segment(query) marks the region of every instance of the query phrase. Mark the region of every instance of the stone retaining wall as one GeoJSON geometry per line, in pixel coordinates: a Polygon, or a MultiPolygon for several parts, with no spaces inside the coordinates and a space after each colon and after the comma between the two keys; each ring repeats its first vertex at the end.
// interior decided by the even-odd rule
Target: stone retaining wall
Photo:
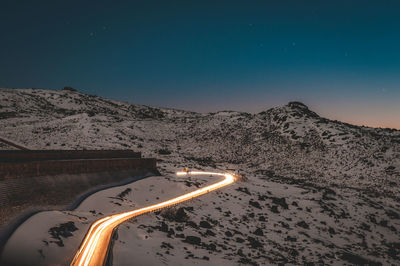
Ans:
{"type": "Polygon", "coordinates": [[[85,159],[95,159],[118,158],[141,158],[141,153],[130,150],[23,150],[25,151],[17,150],[0,150],[0,162],[14,162],[31,161],[54,160],[62,160],[85,159]]]}
{"type": "Polygon", "coordinates": [[[98,172],[128,170],[143,169],[156,170],[156,159],[146,158],[147,159],[135,158],[122,158],[120,159],[96,159],[74,160],[39,161],[21,162],[0,162],[0,180],[4,179],[17,178],[32,177],[48,175],[69,174],[91,173],[98,172]]]}
{"type": "Polygon", "coordinates": [[[15,218],[30,210],[44,209],[66,207],[81,197],[99,189],[142,177],[151,174],[157,175],[156,159],[150,158],[140,158],[140,154],[132,151],[2,151],[0,158],[0,228],[15,218]],[[46,160],[51,157],[60,160],[46,160]],[[10,158],[16,159],[13,162],[10,158]],[[27,159],[34,158],[32,161],[27,159]]]}

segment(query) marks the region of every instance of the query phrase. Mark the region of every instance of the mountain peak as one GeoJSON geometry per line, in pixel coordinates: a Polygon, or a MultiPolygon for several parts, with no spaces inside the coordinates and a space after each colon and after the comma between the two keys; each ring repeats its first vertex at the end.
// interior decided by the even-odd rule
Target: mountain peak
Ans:
{"type": "Polygon", "coordinates": [[[287,107],[292,111],[298,116],[306,116],[315,118],[319,118],[319,115],[313,111],[308,108],[308,106],[301,102],[296,101],[292,101],[287,104],[287,107]]]}
{"type": "Polygon", "coordinates": [[[303,108],[308,109],[308,105],[307,107],[304,103],[296,101],[291,101],[293,102],[289,102],[287,105],[292,108],[303,108]]]}

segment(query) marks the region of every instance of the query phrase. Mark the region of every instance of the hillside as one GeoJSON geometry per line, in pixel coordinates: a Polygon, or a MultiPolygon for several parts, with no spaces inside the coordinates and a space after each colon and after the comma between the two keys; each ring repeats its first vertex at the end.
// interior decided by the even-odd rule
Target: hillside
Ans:
{"type": "Polygon", "coordinates": [[[88,222],[98,218],[98,213],[113,213],[152,202],[164,191],[179,194],[205,182],[183,181],[172,175],[175,170],[186,166],[197,169],[239,170],[247,179],[227,188],[168,210],[143,216],[121,226],[113,248],[113,265],[123,265],[136,259],[139,264],[186,265],[188,260],[197,265],[268,264],[331,264],[386,265],[395,264],[400,257],[400,130],[360,127],[321,117],[302,103],[294,102],[256,114],[228,111],[204,114],[171,109],[155,108],[110,100],[77,92],[29,89],[17,90],[0,88],[0,137],[12,139],[31,148],[46,149],[100,149],[125,148],[141,151],[145,157],[158,157],[160,170],[165,177],[153,184],[153,177],[122,187],[104,191],[107,196],[99,200],[99,195],[90,198],[75,212],[48,212],[41,215],[48,223],[39,223],[40,216],[29,220],[21,227],[20,235],[25,238],[26,246],[37,259],[52,264],[56,250],[73,251],[88,227],[88,222]],[[60,225],[62,221],[75,223],[74,238],[58,236],[66,247],[61,247],[54,242],[50,229],[60,225]],[[45,224],[35,233],[41,235],[28,240],[25,228],[31,228],[35,224],[45,224]],[[163,181],[163,188],[155,186],[163,181]],[[121,196],[122,191],[132,191],[121,196]]]}
{"type": "Polygon", "coordinates": [[[205,114],[135,105],[69,91],[62,91],[27,89],[20,90],[0,89],[0,116],[1,136],[12,139],[32,148],[45,149],[85,149],[126,148],[142,151],[145,156],[158,158],[168,164],[219,167],[223,170],[228,164],[251,175],[295,179],[366,189],[392,195],[399,195],[400,147],[400,131],[396,130],[359,127],[320,117],[301,103],[294,102],[256,114],[229,111],[205,114]]]}

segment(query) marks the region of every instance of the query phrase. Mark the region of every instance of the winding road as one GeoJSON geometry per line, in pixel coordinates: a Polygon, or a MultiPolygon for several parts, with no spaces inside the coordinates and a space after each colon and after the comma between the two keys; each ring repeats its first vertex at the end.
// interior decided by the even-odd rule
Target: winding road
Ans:
{"type": "Polygon", "coordinates": [[[115,229],[122,223],[134,217],[147,213],[178,204],[183,202],[200,196],[228,185],[236,181],[237,177],[228,173],[221,173],[192,171],[188,172],[185,171],[181,172],[177,172],[177,176],[194,175],[207,175],[224,177],[223,180],[208,186],[204,187],[183,195],[152,205],[126,212],[105,217],[94,222],[91,226],[83,241],[72,262],[70,266],[104,265],[109,251],[112,235],[115,229]]]}

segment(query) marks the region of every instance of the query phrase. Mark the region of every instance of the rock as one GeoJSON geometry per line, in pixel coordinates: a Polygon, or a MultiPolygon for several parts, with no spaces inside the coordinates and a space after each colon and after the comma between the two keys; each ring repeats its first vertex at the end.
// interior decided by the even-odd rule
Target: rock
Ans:
{"type": "Polygon", "coordinates": [[[257,228],[254,232],[253,234],[260,236],[261,236],[265,235],[263,234],[263,230],[259,228],[257,228]]]}
{"type": "Polygon", "coordinates": [[[174,232],[173,228],[170,228],[168,232],[168,237],[170,237],[174,235],[175,234],[175,230],[174,232]]]}
{"type": "Polygon", "coordinates": [[[242,249],[238,249],[237,254],[242,257],[246,257],[245,254],[244,254],[242,249]]]}
{"type": "Polygon", "coordinates": [[[240,187],[236,189],[236,190],[244,193],[248,195],[252,195],[251,194],[248,189],[249,188],[244,187],[240,187]]]}
{"type": "Polygon", "coordinates": [[[290,256],[295,257],[296,257],[300,254],[299,253],[296,249],[291,248],[293,249],[289,249],[289,252],[288,252],[290,256]]]}
{"type": "Polygon", "coordinates": [[[230,211],[226,211],[225,213],[224,211],[224,216],[226,217],[230,217],[231,216],[231,212],[230,211]]]}
{"type": "Polygon", "coordinates": [[[254,248],[259,248],[263,247],[263,244],[256,239],[252,237],[249,236],[247,239],[249,242],[251,247],[254,248]]]}
{"type": "Polygon", "coordinates": [[[162,242],[161,247],[162,248],[174,249],[174,248],[170,243],[166,242],[162,242]]]}
{"type": "Polygon", "coordinates": [[[180,226],[176,226],[175,229],[178,231],[183,231],[184,229],[184,227],[179,225],[180,226]]]}
{"type": "Polygon", "coordinates": [[[285,209],[288,209],[288,204],[286,202],[285,198],[278,198],[274,197],[272,201],[273,201],[273,203],[278,205],[285,209]]]}
{"type": "Polygon", "coordinates": [[[50,234],[55,238],[62,237],[66,238],[72,236],[72,234],[71,232],[75,231],[78,229],[75,225],[74,222],[70,221],[70,222],[65,223],[58,225],[60,226],[50,228],[49,231],[50,234]]]}
{"type": "Polygon", "coordinates": [[[236,237],[236,242],[241,243],[243,243],[245,240],[239,237],[236,237]]]}
{"type": "Polygon", "coordinates": [[[295,237],[287,236],[285,239],[285,241],[296,242],[297,242],[297,238],[295,237]]]}
{"type": "Polygon", "coordinates": [[[160,231],[164,232],[168,232],[168,225],[164,222],[162,222],[160,227],[160,231]]]}
{"type": "Polygon", "coordinates": [[[250,205],[256,208],[261,209],[262,209],[261,204],[260,206],[259,202],[251,200],[249,201],[249,205],[250,205]]]}
{"type": "Polygon", "coordinates": [[[176,213],[175,217],[175,221],[178,222],[183,222],[187,221],[189,217],[188,216],[185,211],[184,208],[179,208],[176,213]]]}
{"type": "Polygon", "coordinates": [[[213,243],[209,244],[204,244],[204,245],[207,250],[216,251],[216,245],[213,243]]]}
{"type": "Polygon", "coordinates": [[[202,220],[199,225],[200,227],[209,229],[212,228],[211,224],[209,222],[202,220]]]}
{"type": "Polygon", "coordinates": [[[227,237],[232,237],[233,235],[230,231],[226,231],[225,234],[227,237]]]}
{"type": "Polygon", "coordinates": [[[387,210],[385,211],[387,216],[392,219],[400,219],[400,215],[396,212],[392,210],[387,210]]]}
{"type": "Polygon", "coordinates": [[[52,237],[52,238],[56,239],[55,243],[59,246],[64,246],[64,244],[61,238],[67,238],[74,235],[71,232],[78,230],[78,229],[72,221],[68,221],[70,222],[60,224],[59,226],[54,227],[50,228],[48,232],[49,232],[52,237]]]}
{"type": "Polygon", "coordinates": [[[325,200],[336,200],[335,198],[330,196],[330,195],[335,196],[336,194],[337,193],[333,190],[329,188],[325,188],[323,194],[322,199],[325,200]]]}
{"type": "Polygon", "coordinates": [[[161,212],[161,216],[165,218],[170,221],[180,222],[184,222],[188,220],[189,218],[190,217],[186,214],[185,209],[186,208],[182,207],[177,209],[173,208],[168,209],[164,210],[161,212]]]}
{"type": "Polygon", "coordinates": [[[192,212],[194,211],[194,208],[190,206],[191,207],[182,207],[183,209],[187,211],[192,212]]]}
{"type": "Polygon", "coordinates": [[[371,232],[371,228],[370,225],[367,224],[363,222],[360,227],[361,229],[366,231],[371,232]]]}
{"type": "Polygon", "coordinates": [[[128,188],[126,189],[117,195],[118,198],[123,198],[129,194],[132,190],[131,188],[128,188]]]}
{"type": "Polygon", "coordinates": [[[271,208],[271,211],[274,213],[279,213],[278,206],[277,205],[273,205],[271,208]]]}
{"type": "Polygon", "coordinates": [[[196,236],[186,236],[186,240],[185,238],[184,242],[194,245],[200,245],[201,243],[201,238],[196,236]]]}
{"type": "Polygon", "coordinates": [[[209,236],[215,236],[216,234],[212,231],[208,229],[205,234],[209,236]]]}
{"type": "Polygon", "coordinates": [[[198,227],[196,223],[192,221],[187,221],[186,224],[187,225],[193,228],[196,228],[197,230],[198,227]]]}
{"type": "Polygon", "coordinates": [[[305,229],[309,229],[309,225],[304,221],[301,221],[296,224],[296,225],[305,229]]]}

